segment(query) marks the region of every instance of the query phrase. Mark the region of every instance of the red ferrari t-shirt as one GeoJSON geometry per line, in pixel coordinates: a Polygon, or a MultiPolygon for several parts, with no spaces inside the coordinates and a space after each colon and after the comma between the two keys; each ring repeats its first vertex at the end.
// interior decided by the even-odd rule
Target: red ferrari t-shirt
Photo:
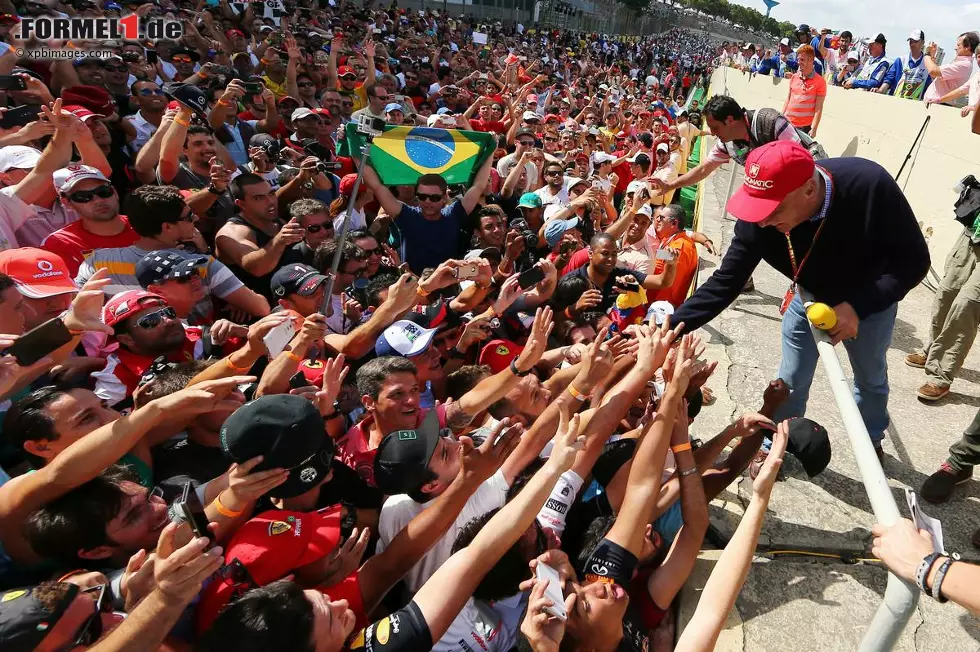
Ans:
{"type": "Polygon", "coordinates": [[[503,135],[507,133],[507,127],[503,122],[490,120],[486,121],[479,119],[471,119],[469,122],[474,131],[495,133],[503,135]]]}
{"type": "Polygon", "coordinates": [[[124,226],[123,230],[117,234],[109,236],[94,234],[85,229],[82,219],[74,222],[50,234],[41,244],[41,248],[60,256],[66,263],[72,276],[76,275],[82,262],[96,249],[127,247],[136,243],[139,238],[138,234],[133,230],[125,216],[120,216],[124,226]]]}

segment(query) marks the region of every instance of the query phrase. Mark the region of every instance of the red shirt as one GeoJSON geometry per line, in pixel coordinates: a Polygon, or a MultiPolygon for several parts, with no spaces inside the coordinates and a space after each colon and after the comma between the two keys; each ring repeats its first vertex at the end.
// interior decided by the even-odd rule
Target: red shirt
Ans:
{"type": "Polygon", "coordinates": [[[85,229],[83,220],[76,221],[50,234],[41,244],[41,248],[60,256],[66,263],[72,276],[76,275],[82,262],[97,248],[118,248],[127,247],[136,243],[139,238],[138,234],[133,230],[125,216],[120,216],[125,228],[116,235],[107,236],[94,234],[85,229]]]}
{"type": "MultiPolygon", "coordinates": [[[[275,129],[268,134],[278,139],[283,139],[288,137],[290,133],[286,128],[285,124],[281,119],[277,124],[275,129]]],[[[261,120],[250,111],[246,110],[247,111],[240,112],[237,117],[241,120],[246,121],[261,120]]]]}
{"type": "Polygon", "coordinates": [[[503,122],[490,120],[486,121],[479,119],[473,119],[469,121],[471,127],[474,131],[495,133],[503,135],[507,134],[507,127],[503,122]]]}

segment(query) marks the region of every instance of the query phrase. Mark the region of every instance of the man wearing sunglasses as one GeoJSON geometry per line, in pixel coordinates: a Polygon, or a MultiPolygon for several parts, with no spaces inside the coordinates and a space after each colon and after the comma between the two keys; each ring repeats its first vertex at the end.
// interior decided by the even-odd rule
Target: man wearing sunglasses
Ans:
{"type": "Polygon", "coordinates": [[[163,91],[158,84],[152,81],[137,81],[131,85],[131,93],[138,107],[137,113],[124,117],[119,124],[126,136],[126,141],[131,152],[135,155],[157,130],[163,117],[167,104],[163,91]]]}
{"type": "Polygon", "coordinates": [[[74,165],[57,170],[53,176],[53,182],[62,206],[78,215],[80,219],[49,235],[42,243],[41,248],[56,254],[66,262],[73,278],[78,273],[80,265],[96,248],[127,247],[135,243],[140,238],[131,227],[126,217],[119,214],[119,198],[109,181],[98,169],[83,165],[74,165]]]}
{"type": "Polygon", "coordinates": [[[289,210],[291,218],[295,219],[305,231],[303,240],[293,245],[286,251],[281,260],[281,264],[297,263],[312,266],[316,249],[325,241],[334,239],[336,233],[333,221],[330,217],[327,205],[316,199],[300,199],[291,204],[289,210]]]}
{"type": "Polygon", "coordinates": [[[114,340],[120,347],[109,355],[104,370],[92,374],[95,384],[95,394],[117,409],[129,406],[140,379],[157,357],[163,356],[172,363],[204,358],[203,330],[197,327],[184,327],[175,310],[162,296],[143,290],[130,290],[116,295],[108,300],[103,310],[103,322],[114,329],[114,340]]]}
{"type": "Polygon", "coordinates": [[[369,166],[364,169],[363,180],[374,192],[375,196],[389,215],[393,215],[406,241],[406,261],[413,272],[419,274],[427,267],[438,267],[443,261],[460,257],[458,233],[463,222],[475,209],[489,184],[493,158],[489,156],[475,176],[473,183],[462,197],[447,205],[447,183],[441,176],[433,174],[421,175],[416,183],[415,195],[419,203],[417,207],[408,205],[397,199],[381,181],[374,169],[369,166]]]}
{"type": "Polygon", "coordinates": [[[32,587],[3,592],[0,605],[0,647],[9,652],[56,652],[91,646],[123,621],[123,617],[112,612],[111,593],[105,583],[84,589],[69,582],[46,581],[32,587]]]}

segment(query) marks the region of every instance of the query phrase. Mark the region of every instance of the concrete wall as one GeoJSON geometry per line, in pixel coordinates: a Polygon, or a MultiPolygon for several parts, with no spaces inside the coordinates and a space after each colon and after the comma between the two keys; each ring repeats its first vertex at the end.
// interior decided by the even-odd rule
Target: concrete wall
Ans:
{"type": "MultiPolygon", "coordinates": [[[[957,196],[952,187],[966,174],[980,175],[980,139],[970,131],[969,118],[960,118],[959,109],[936,105],[928,108],[922,103],[856,90],[829,87],[817,138],[831,156],[858,156],[876,161],[894,175],[898,172],[927,116],[931,118],[898,181],[928,236],[934,267],[941,277],[945,256],[962,228],[953,218],[952,208],[957,196]]],[[[727,67],[712,74],[711,94],[728,93],[746,108],[772,107],[781,110],[788,91],[788,81],[767,76],[749,75],[727,67]]]]}

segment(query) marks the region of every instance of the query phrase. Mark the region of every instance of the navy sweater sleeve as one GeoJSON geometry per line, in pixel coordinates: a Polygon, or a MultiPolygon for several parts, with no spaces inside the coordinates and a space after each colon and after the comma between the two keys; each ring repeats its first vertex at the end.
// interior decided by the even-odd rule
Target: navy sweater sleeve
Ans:
{"type": "Polygon", "coordinates": [[[884,271],[876,280],[854,288],[849,302],[860,319],[879,312],[899,301],[925,277],[930,265],[929,250],[912,209],[898,185],[887,172],[882,169],[877,182],[870,189],[869,205],[871,209],[866,217],[869,233],[875,234],[878,239],[876,245],[885,255],[884,271]]]}
{"type": "Polygon", "coordinates": [[[735,300],[761,259],[761,253],[758,247],[753,246],[750,226],[739,221],[735,227],[733,240],[720,266],[675,312],[671,319],[673,324],[685,322],[685,333],[694,330],[711,321],[735,300]]]}

